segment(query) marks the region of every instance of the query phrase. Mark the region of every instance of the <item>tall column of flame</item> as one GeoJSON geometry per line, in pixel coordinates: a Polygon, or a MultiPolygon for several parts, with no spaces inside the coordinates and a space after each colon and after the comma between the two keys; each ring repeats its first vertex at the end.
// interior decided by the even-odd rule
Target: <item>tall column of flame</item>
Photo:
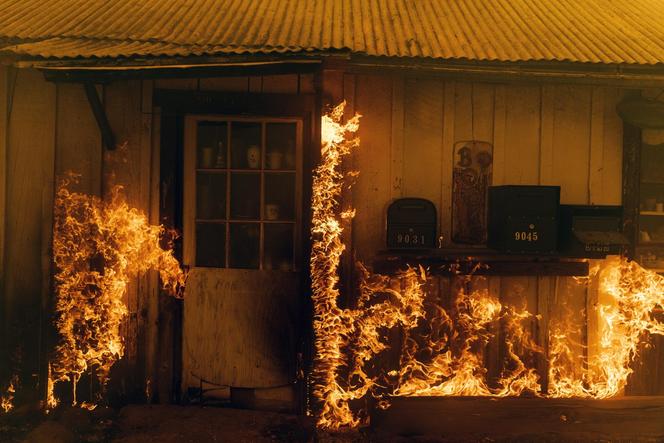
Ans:
{"type": "Polygon", "coordinates": [[[339,211],[339,201],[345,176],[340,170],[342,158],[359,145],[359,139],[346,137],[358,131],[360,115],[356,115],[345,124],[341,123],[345,101],[322,119],[322,138],[321,161],[314,174],[312,206],[312,245],[311,260],[312,296],[314,307],[315,357],[312,374],[314,395],[319,402],[318,425],[324,428],[338,429],[343,426],[357,426],[360,420],[350,407],[350,401],[364,397],[375,386],[377,376],[368,374],[366,363],[387,347],[380,333],[398,324],[413,326],[423,314],[422,305],[424,294],[421,288],[426,277],[423,270],[410,269],[394,278],[374,275],[358,264],[361,278],[360,293],[356,309],[343,309],[338,306],[338,270],[341,256],[345,248],[340,236],[343,231],[342,220],[353,217],[353,210],[339,211]],[[380,303],[375,296],[379,292],[387,298],[380,303]]]}
{"type": "Polygon", "coordinates": [[[53,408],[57,403],[52,391],[54,384],[61,381],[71,381],[74,401],[76,403],[76,383],[84,372],[93,369],[102,386],[106,383],[111,366],[122,357],[124,350],[123,338],[120,333],[120,326],[127,315],[127,307],[123,300],[130,279],[150,269],[158,269],[164,288],[173,295],[180,296],[185,277],[170,248],[164,249],[159,245],[165,231],[163,227],[150,225],[145,214],[127,204],[119,186],[112,190],[110,199],[104,201],[97,197],[68,191],[71,177],[59,183],[55,199],[53,251],[56,272],[54,277],[56,290],[56,325],[60,340],[56,347],[49,369],[49,394],[46,407],[53,408]]]}
{"type": "MultiPolygon", "coordinates": [[[[337,370],[344,362],[342,347],[352,325],[348,314],[338,307],[337,300],[339,296],[338,281],[338,270],[341,256],[345,248],[341,238],[343,228],[337,214],[344,176],[339,170],[343,156],[349,154],[351,149],[359,145],[359,139],[345,139],[346,133],[355,133],[359,127],[359,114],[344,125],[340,123],[345,105],[343,102],[329,114],[322,117],[321,132],[321,161],[314,174],[312,189],[312,241],[311,262],[312,296],[314,309],[315,353],[312,375],[314,396],[321,402],[318,423],[322,427],[337,427],[346,424],[354,425],[356,422],[347,404],[347,394],[339,385],[337,379],[337,370]]],[[[348,217],[353,213],[346,211],[341,217],[348,217]]]]}

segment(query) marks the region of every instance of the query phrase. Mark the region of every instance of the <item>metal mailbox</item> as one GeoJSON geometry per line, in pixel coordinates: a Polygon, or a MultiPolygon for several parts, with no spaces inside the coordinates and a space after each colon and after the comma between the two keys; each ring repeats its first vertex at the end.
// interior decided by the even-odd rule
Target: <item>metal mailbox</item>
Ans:
{"type": "Polygon", "coordinates": [[[387,247],[390,249],[418,249],[435,248],[437,217],[435,205],[431,201],[420,198],[404,198],[393,201],[389,206],[387,212],[387,247]]]}
{"type": "Polygon", "coordinates": [[[622,232],[622,218],[623,210],[622,206],[576,205],[560,205],[560,253],[571,257],[588,258],[603,258],[608,255],[614,255],[621,254],[624,248],[629,242],[622,232]]]}
{"type": "Polygon", "coordinates": [[[560,187],[553,186],[507,185],[489,187],[488,212],[488,246],[501,252],[525,254],[551,254],[557,251],[557,234],[559,219],[559,205],[560,187]]]}

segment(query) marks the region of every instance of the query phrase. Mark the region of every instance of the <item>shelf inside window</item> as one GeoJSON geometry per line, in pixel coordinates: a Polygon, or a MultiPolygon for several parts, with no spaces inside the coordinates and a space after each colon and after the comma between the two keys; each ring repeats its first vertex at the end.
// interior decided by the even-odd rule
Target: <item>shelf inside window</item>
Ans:
{"type": "Polygon", "coordinates": [[[185,254],[194,266],[208,267],[292,271],[297,269],[300,218],[298,198],[300,194],[300,175],[301,123],[291,119],[255,118],[243,116],[233,117],[212,116],[202,117],[191,116],[185,129],[194,131],[194,137],[185,137],[189,141],[185,153],[187,180],[185,187],[194,191],[187,193],[185,207],[190,228],[185,227],[190,243],[185,242],[185,254]]]}

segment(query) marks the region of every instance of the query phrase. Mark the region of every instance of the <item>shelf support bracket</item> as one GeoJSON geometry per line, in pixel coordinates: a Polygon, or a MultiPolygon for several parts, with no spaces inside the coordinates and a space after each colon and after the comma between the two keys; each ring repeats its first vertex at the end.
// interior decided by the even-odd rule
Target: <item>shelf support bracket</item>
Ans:
{"type": "Polygon", "coordinates": [[[115,150],[116,146],[115,136],[109,123],[105,110],[97,93],[97,91],[93,83],[89,82],[83,83],[87,98],[101,134],[103,144],[107,150],[115,150]]]}

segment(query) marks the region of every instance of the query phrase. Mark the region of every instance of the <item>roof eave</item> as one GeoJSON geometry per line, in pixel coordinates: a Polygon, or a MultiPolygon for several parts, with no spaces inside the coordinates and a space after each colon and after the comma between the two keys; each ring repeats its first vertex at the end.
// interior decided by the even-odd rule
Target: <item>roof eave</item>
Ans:
{"type": "Polygon", "coordinates": [[[628,64],[586,63],[563,61],[541,60],[507,62],[503,61],[456,59],[411,59],[380,57],[371,57],[354,55],[347,63],[347,70],[359,73],[381,69],[387,72],[403,72],[409,75],[428,76],[498,82],[555,82],[612,85],[627,87],[662,87],[664,83],[664,63],[652,65],[628,64]]]}
{"type": "Polygon", "coordinates": [[[380,71],[388,73],[399,73],[407,75],[430,76],[500,82],[510,81],[584,83],[633,87],[662,87],[664,83],[664,64],[646,65],[630,64],[583,63],[566,61],[538,60],[511,62],[487,60],[418,58],[414,57],[379,57],[360,54],[352,54],[348,51],[315,51],[317,52],[235,54],[202,56],[170,57],[73,58],[66,59],[5,56],[0,62],[10,63],[19,68],[35,68],[43,71],[50,79],[78,81],[82,78],[111,78],[176,76],[183,77],[245,75],[260,73],[312,72],[323,67],[327,69],[343,69],[350,72],[363,73],[380,71]]]}

